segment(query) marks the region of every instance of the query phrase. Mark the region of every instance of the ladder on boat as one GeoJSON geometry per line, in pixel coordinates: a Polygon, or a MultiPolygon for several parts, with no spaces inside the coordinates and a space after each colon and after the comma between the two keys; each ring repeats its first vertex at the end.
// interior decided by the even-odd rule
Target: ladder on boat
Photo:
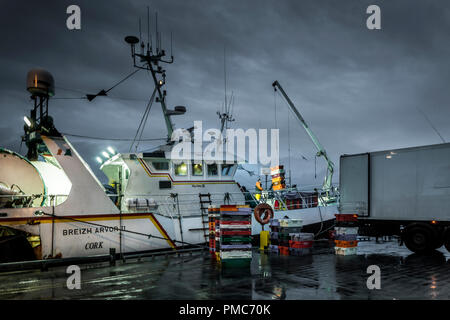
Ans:
{"type": "Polygon", "coordinates": [[[204,233],[205,242],[209,243],[209,223],[208,210],[208,206],[212,204],[211,198],[211,194],[209,193],[205,194],[199,193],[199,198],[201,214],[202,224],[202,229],[204,233]]]}

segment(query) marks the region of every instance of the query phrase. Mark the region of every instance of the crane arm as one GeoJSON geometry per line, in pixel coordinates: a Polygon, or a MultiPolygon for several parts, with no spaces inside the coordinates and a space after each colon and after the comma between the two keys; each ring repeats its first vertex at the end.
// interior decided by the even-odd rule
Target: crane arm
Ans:
{"type": "Polygon", "coordinates": [[[334,171],[334,164],[329,158],[325,150],[317,138],[309,127],[305,120],[295,106],[282,87],[278,81],[275,81],[272,85],[276,91],[278,89],[286,100],[289,106],[301,123],[303,127],[311,139],[318,151],[317,154],[318,157],[322,156],[327,162],[327,174],[323,185],[323,189],[327,191],[331,189],[332,182],[332,178],[334,171]]]}

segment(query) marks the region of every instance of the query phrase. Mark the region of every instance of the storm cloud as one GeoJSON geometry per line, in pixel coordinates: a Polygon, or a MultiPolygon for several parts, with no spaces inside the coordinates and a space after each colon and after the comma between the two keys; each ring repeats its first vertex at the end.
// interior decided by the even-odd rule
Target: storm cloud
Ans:
{"type": "MultiPolygon", "coordinates": [[[[50,103],[50,111],[60,132],[96,137],[133,138],[153,87],[149,75],[142,71],[110,92],[109,97],[100,97],[91,102],[78,98],[110,87],[133,70],[129,47],[123,40],[126,35],[138,35],[138,18],[143,20],[143,32],[146,38],[146,9],[150,6],[151,32],[155,29],[154,13],[158,11],[159,27],[163,34],[162,45],[170,52],[170,33],[173,33],[173,53],[176,61],[167,67],[168,106],[184,105],[189,109],[184,116],[172,117],[176,127],[192,127],[194,120],[203,120],[203,128],[219,127],[217,113],[224,101],[224,47],[226,52],[227,90],[235,96],[232,128],[280,128],[281,161],[286,165],[290,162],[293,182],[303,186],[322,183],[326,166],[323,159],[315,159],[316,150],[298,121],[289,110],[284,100],[273,92],[272,81],[278,80],[296,105],[338,168],[339,155],[439,143],[443,142],[432,126],[446,139],[450,141],[450,92],[448,88],[450,77],[450,6],[448,1],[372,1],[228,0],[166,0],[156,1],[3,1],[0,12],[1,25],[0,84],[0,146],[24,153],[26,147],[20,146],[24,117],[32,107],[25,86],[25,77],[28,70],[35,67],[45,68],[53,74],[56,84],[56,95],[50,103]],[[75,31],[66,29],[66,7],[75,3],[81,7],[81,30],[75,31]],[[381,30],[368,30],[366,26],[366,8],[374,3],[381,8],[381,30]]],[[[118,142],[70,137],[71,142],[98,174],[95,157],[110,144],[121,152],[128,152],[130,142],[118,142]]],[[[144,138],[164,138],[166,134],[160,105],[154,104],[144,134],[144,138]]],[[[242,171],[238,178],[250,187],[255,178],[242,171]]],[[[140,150],[152,149],[158,142],[140,143],[140,150]]]]}

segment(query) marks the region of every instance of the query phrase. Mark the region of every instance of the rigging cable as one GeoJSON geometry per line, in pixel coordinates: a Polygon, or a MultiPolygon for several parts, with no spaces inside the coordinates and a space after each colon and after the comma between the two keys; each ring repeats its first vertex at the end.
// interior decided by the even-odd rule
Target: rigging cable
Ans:
{"type": "Polygon", "coordinates": [[[141,142],[143,131],[144,133],[144,128],[147,122],[148,117],[150,112],[153,100],[153,98],[152,96],[150,106],[148,108],[147,115],[146,113],[145,119],[143,123],[141,132],[137,141],[135,148],[136,152],[139,145],[140,140],[141,142]]]}
{"type": "Polygon", "coordinates": [[[426,114],[419,108],[417,107],[418,110],[424,117],[430,125],[440,138],[441,139],[443,143],[447,143],[446,142],[435,126],[433,124],[426,114]]]}
{"type": "Polygon", "coordinates": [[[135,70],[117,83],[107,90],[105,91],[107,92],[111,91],[111,90],[119,85],[139,71],[141,69],[137,69],[135,70]]]}
{"type": "MultiPolygon", "coordinates": [[[[150,111],[155,95],[157,91],[157,87],[156,86],[150,98],[144,113],[142,117],[135,136],[129,150],[130,153],[134,144],[137,140],[136,140],[142,127],[142,132],[145,126],[145,122],[147,121],[148,115],[150,111]]],[[[138,143],[136,146],[136,151],[137,149],[138,143]]],[[[142,137],[142,133],[141,131],[141,135],[142,137]]]]}
{"type": "Polygon", "coordinates": [[[59,100],[83,100],[88,98],[86,97],[54,97],[53,100],[56,100],[54,99],[59,100]]]}
{"type": "Polygon", "coordinates": [[[56,97],[52,99],[63,100],[77,100],[88,99],[86,100],[91,101],[94,99],[98,96],[107,96],[107,93],[125,81],[139,71],[141,69],[136,69],[125,77],[115,84],[110,88],[106,90],[102,89],[96,94],[86,94],[80,90],[70,89],[62,87],[54,87],[63,90],[81,93],[85,96],[82,97],[56,97]]]}
{"type": "MultiPolygon", "coordinates": [[[[96,140],[115,141],[137,141],[137,140],[129,138],[110,138],[98,137],[81,135],[75,134],[65,133],[61,133],[62,135],[74,137],[79,138],[96,140]]],[[[153,141],[166,140],[166,138],[147,138],[143,139],[140,139],[140,141],[153,141]]]]}

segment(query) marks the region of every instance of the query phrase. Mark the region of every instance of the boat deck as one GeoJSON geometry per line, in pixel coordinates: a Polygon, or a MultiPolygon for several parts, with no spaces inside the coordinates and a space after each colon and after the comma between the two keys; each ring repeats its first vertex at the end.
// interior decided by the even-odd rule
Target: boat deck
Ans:
{"type": "Polygon", "coordinates": [[[0,273],[0,299],[228,299],[238,300],[245,299],[387,299],[450,299],[450,255],[443,247],[429,256],[419,256],[410,252],[404,247],[399,247],[396,241],[381,242],[377,243],[373,240],[360,242],[357,256],[335,256],[331,245],[327,241],[315,243],[313,255],[300,257],[261,253],[255,249],[250,267],[221,267],[211,259],[210,254],[206,252],[186,253],[181,255],[163,256],[118,262],[115,267],[104,264],[81,265],[81,290],[68,290],[66,286],[67,275],[65,267],[59,267],[44,271],[21,271],[0,273]],[[369,290],[366,285],[368,275],[366,271],[369,265],[378,265],[381,270],[381,290],[369,290]]]}

